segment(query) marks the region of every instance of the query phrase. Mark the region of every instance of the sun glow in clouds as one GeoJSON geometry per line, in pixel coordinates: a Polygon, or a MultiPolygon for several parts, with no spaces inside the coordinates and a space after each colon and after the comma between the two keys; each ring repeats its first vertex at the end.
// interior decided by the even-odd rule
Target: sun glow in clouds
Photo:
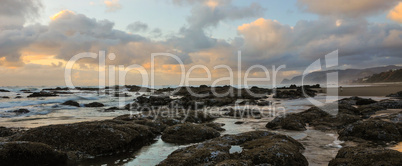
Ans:
{"type": "Polygon", "coordinates": [[[67,10],[63,10],[57,13],[51,17],[50,18],[51,20],[55,20],[61,17],[66,14],[76,14],[74,12],[67,10]]]}
{"type": "Polygon", "coordinates": [[[215,0],[210,0],[206,2],[206,5],[211,8],[214,9],[220,4],[215,0]]]}
{"type": "Polygon", "coordinates": [[[397,6],[390,11],[387,17],[392,20],[396,21],[400,23],[402,23],[402,2],[400,2],[397,6]]]}

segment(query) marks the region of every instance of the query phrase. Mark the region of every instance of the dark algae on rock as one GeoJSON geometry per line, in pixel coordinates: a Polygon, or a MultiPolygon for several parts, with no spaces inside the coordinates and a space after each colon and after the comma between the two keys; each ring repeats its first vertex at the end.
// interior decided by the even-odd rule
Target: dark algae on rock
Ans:
{"type": "Polygon", "coordinates": [[[162,138],[163,141],[173,143],[194,143],[204,141],[208,139],[210,139],[221,136],[219,132],[213,128],[206,126],[198,124],[186,123],[182,124],[178,124],[167,128],[163,131],[162,138]]]}
{"type": "Polygon", "coordinates": [[[358,146],[360,147],[344,147],[337,152],[336,158],[329,162],[329,166],[398,166],[402,165],[402,153],[395,150],[380,148],[374,148],[364,147],[358,146]]]}
{"type": "Polygon", "coordinates": [[[305,166],[309,164],[301,152],[304,148],[300,143],[290,137],[266,131],[254,131],[233,135],[226,135],[195,145],[190,146],[182,149],[179,149],[170,154],[167,159],[166,159],[159,164],[160,166],[175,165],[179,166],[196,165],[227,165],[238,162],[247,165],[296,165],[305,166]],[[242,148],[241,152],[231,153],[230,150],[232,146],[239,146],[242,148]]]}
{"type": "Polygon", "coordinates": [[[16,142],[0,142],[0,164],[5,166],[10,165],[61,165],[67,163],[67,155],[64,153],[57,150],[46,144],[33,142],[18,141],[16,142]]]}
{"type": "Polygon", "coordinates": [[[110,120],[104,121],[86,122],[45,126],[30,129],[14,139],[16,141],[27,141],[44,143],[58,150],[71,153],[68,154],[73,154],[77,156],[68,156],[73,157],[84,158],[92,156],[101,156],[114,154],[126,150],[140,147],[149,143],[155,138],[157,133],[153,128],[146,126],[124,121],[110,120]]]}

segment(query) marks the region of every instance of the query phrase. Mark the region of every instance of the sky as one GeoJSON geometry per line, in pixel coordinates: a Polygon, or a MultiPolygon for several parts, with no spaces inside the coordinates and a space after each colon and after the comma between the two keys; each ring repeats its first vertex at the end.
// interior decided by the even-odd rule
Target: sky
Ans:
{"type": "Polygon", "coordinates": [[[279,83],[283,79],[302,74],[311,63],[338,49],[339,63],[334,69],[365,68],[389,65],[402,65],[402,1],[396,0],[379,1],[375,0],[281,0],[160,0],[37,0],[0,0],[0,77],[0,86],[66,86],[66,78],[71,78],[75,86],[97,85],[100,81],[106,84],[134,84],[138,85],[149,84],[152,80],[158,85],[177,85],[191,78],[204,78],[188,84],[245,84],[244,78],[270,78],[268,81],[257,80],[253,83],[266,84],[279,83]],[[98,54],[101,50],[106,52],[106,68],[102,68],[98,58],[83,58],[73,64],[71,75],[67,77],[65,72],[67,64],[78,54],[88,52],[98,54]],[[162,56],[151,59],[153,53],[167,53],[177,56],[182,63],[172,57],[162,56]],[[126,71],[125,80],[117,81],[123,78],[122,71],[126,71]],[[127,70],[130,65],[138,65],[131,70],[127,70]],[[276,76],[273,68],[278,69],[282,65],[276,76]],[[105,79],[99,77],[100,73],[105,73],[105,79]],[[119,64],[122,68],[116,69],[119,64]]]}

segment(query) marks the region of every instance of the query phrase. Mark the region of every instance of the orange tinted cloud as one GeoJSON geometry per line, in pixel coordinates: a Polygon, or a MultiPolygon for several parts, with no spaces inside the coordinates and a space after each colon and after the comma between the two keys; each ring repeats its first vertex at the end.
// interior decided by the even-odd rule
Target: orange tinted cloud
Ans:
{"type": "Polygon", "coordinates": [[[219,4],[216,0],[208,0],[206,3],[207,6],[213,9],[217,7],[219,4]]]}
{"type": "Polygon", "coordinates": [[[65,15],[70,14],[76,14],[74,12],[67,10],[63,10],[57,13],[51,17],[50,18],[51,20],[55,20],[65,15]]]}
{"type": "Polygon", "coordinates": [[[399,3],[399,4],[392,9],[389,13],[387,17],[390,19],[400,23],[402,23],[402,2],[399,3]]]}

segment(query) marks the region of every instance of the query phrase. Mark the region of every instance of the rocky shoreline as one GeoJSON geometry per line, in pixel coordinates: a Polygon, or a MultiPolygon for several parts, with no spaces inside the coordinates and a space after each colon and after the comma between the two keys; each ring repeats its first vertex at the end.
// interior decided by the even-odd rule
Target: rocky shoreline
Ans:
{"type": "MultiPolygon", "coordinates": [[[[386,148],[402,141],[402,111],[384,116],[374,116],[377,112],[389,109],[402,109],[402,103],[400,97],[401,92],[390,95],[391,99],[376,101],[368,98],[352,97],[342,99],[333,103],[317,107],[313,107],[298,113],[292,113],[276,117],[265,125],[266,130],[252,131],[236,134],[226,135],[222,134],[225,130],[222,124],[213,122],[216,118],[261,118],[263,113],[255,110],[238,110],[231,108],[220,110],[226,113],[216,115],[202,111],[198,108],[233,106],[239,100],[245,101],[249,105],[263,106],[272,104],[264,99],[273,92],[268,89],[254,87],[249,90],[263,95],[257,97],[237,94],[246,89],[233,89],[235,96],[217,97],[212,95],[211,88],[206,86],[191,89],[204,96],[193,97],[187,90],[180,90],[172,95],[179,95],[184,97],[173,99],[162,95],[149,97],[145,96],[138,96],[134,102],[128,104],[123,108],[104,108],[112,111],[118,109],[135,111],[138,113],[118,116],[110,120],[106,120],[42,126],[25,130],[19,130],[0,127],[0,165],[75,165],[86,161],[109,156],[115,156],[136,151],[142,147],[152,144],[160,136],[164,142],[179,144],[195,144],[175,151],[158,165],[305,165],[309,165],[308,161],[303,154],[305,148],[303,144],[288,136],[276,132],[274,130],[305,131],[312,127],[316,130],[325,131],[336,131],[339,135],[339,140],[346,142],[336,156],[328,164],[332,166],[339,165],[402,165],[402,152],[386,148]],[[348,142],[353,142],[353,146],[349,146],[348,142]]],[[[104,104],[97,102],[86,104],[81,104],[70,99],[62,104],[75,107],[97,107],[103,108],[104,104]]],[[[299,92],[281,91],[272,97],[293,99],[301,97],[299,92]]],[[[217,88],[219,92],[229,91],[231,87],[225,87],[217,88]]],[[[159,89],[157,93],[163,93],[172,91],[172,89],[159,89]]],[[[244,125],[244,121],[236,121],[235,125],[244,125]]],[[[141,90],[135,87],[130,87],[132,91],[141,90]]],[[[44,92],[35,95],[47,96],[44,92]]],[[[311,95],[315,95],[316,91],[310,91],[311,95]]]]}

